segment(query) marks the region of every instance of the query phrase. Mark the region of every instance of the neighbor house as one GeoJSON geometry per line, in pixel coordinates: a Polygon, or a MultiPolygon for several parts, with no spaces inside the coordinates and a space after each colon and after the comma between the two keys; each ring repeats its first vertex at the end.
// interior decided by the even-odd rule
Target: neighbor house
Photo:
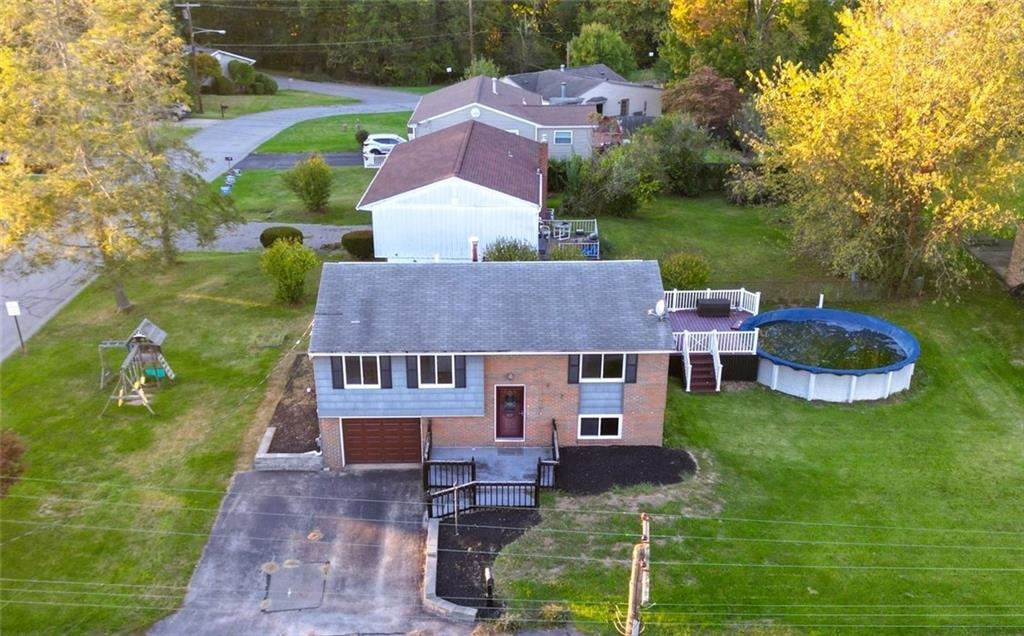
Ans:
{"type": "Polygon", "coordinates": [[[662,88],[650,84],[630,82],[603,63],[578,67],[562,67],[556,70],[544,70],[506,76],[502,82],[540,96],[548,104],[579,104],[587,106],[606,116],[619,117],[638,115],[656,117],[661,115],[661,104],[662,88]]]}
{"type": "MultiPolygon", "coordinates": [[[[352,464],[417,464],[439,456],[478,460],[497,447],[518,456],[538,448],[549,458],[558,446],[595,445],[662,445],[669,355],[674,351],[671,324],[650,312],[664,293],[656,261],[487,262],[479,263],[326,263],[323,268],[309,351],[313,363],[324,466],[336,470],[352,464]]],[[[537,474],[536,457],[525,467],[537,474]]]]}
{"type": "MultiPolygon", "coordinates": [[[[196,54],[203,53],[208,54],[214,58],[220,65],[222,76],[229,77],[228,65],[232,61],[237,61],[250,66],[254,65],[257,60],[223,50],[208,47],[196,46],[196,54]]],[[[204,84],[212,82],[212,79],[207,78],[204,84]]]]}
{"type": "Polygon", "coordinates": [[[466,121],[477,121],[528,139],[547,144],[550,158],[561,159],[576,155],[587,157],[592,154],[592,133],[596,128],[593,106],[574,105],[560,106],[545,105],[540,96],[496,79],[483,76],[477,76],[427,94],[421,98],[408,123],[408,139],[420,138],[466,121]]]}

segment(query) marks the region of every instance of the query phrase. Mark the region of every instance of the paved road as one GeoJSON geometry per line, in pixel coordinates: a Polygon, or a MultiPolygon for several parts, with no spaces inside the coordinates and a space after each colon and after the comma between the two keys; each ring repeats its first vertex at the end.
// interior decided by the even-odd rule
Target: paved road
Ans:
{"type": "MultiPolygon", "coordinates": [[[[259,145],[285,128],[304,120],[340,114],[412,110],[419,99],[417,95],[384,89],[346,84],[320,83],[279,78],[283,87],[358,98],[362,103],[346,105],[287,109],[246,115],[233,119],[204,121],[203,128],[188,141],[209,162],[202,175],[208,180],[213,180],[233,164],[241,161],[259,145]],[[225,160],[229,156],[233,158],[232,163],[225,160]]],[[[23,304],[23,314],[20,319],[23,335],[27,338],[37,331],[84,287],[91,278],[88,268],[81,264],[60,262],[48,269],[27,275],[20,274],[20,259],[14,258],[0,272],[0,301],[17,300],[23,304]]],[[[13,321],[0,311],[0,360],[19,348],[13,321]]]]}
{"type": "Polygon", "coordinates": [[[183,608],[150,629],[152,636],[247,634],[304,635],[311,634],[419,634],[423,636],[467,634],[474,625],[458,624],[425,614],[419,601],[424,540],[422,490],[417,469],[339,473],[249,472],[237,474],[223,503],[211,535],[190,584],[183,608]]]}
{"type": "MultiPolygon", "coordinates": [[[[257,169],[286,169],[290,168],[300,161],[310,156],[311,153],[261,153],[250,155],[233,167],[244,170],[257,169]]],[[[363,166],[362,154],[358,152],[344,152],[342,153],[320,153],[327,164],[331,166],[363,166]]]]}

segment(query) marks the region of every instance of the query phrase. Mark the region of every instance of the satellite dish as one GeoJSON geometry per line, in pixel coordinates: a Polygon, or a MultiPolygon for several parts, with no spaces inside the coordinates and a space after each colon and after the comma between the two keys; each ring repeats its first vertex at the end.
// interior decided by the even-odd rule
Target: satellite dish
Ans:
{"type": "Polygon", "coordinates": [[[662,298],[657,301],[655,308],[655,314],[660,318],[664,316],[666,311],[666,307],[665,300],[662,298]]]}

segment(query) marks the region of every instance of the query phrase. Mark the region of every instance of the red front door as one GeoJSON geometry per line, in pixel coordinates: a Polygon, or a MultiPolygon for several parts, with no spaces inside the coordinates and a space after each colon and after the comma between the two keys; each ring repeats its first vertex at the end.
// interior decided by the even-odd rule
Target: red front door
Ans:
{"type": "Polygon", "coordinates": [[[495,405],[496,415],[496,439],[524,439],[524,386],[497,386],[496,391],[496,401],[495,405]]]}

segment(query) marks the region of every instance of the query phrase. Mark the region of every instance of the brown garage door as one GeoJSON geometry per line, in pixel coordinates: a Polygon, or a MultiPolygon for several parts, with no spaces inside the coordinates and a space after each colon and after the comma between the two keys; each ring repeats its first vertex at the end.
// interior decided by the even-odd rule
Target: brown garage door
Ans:
{"type": "Polygon", "coordinates": [[[345,462],[351,464],[368,463],[419,463],[421,458],[420,429],[419,419],[378,419],[361,418],[359,419],[343,419],[345,462]]]}

